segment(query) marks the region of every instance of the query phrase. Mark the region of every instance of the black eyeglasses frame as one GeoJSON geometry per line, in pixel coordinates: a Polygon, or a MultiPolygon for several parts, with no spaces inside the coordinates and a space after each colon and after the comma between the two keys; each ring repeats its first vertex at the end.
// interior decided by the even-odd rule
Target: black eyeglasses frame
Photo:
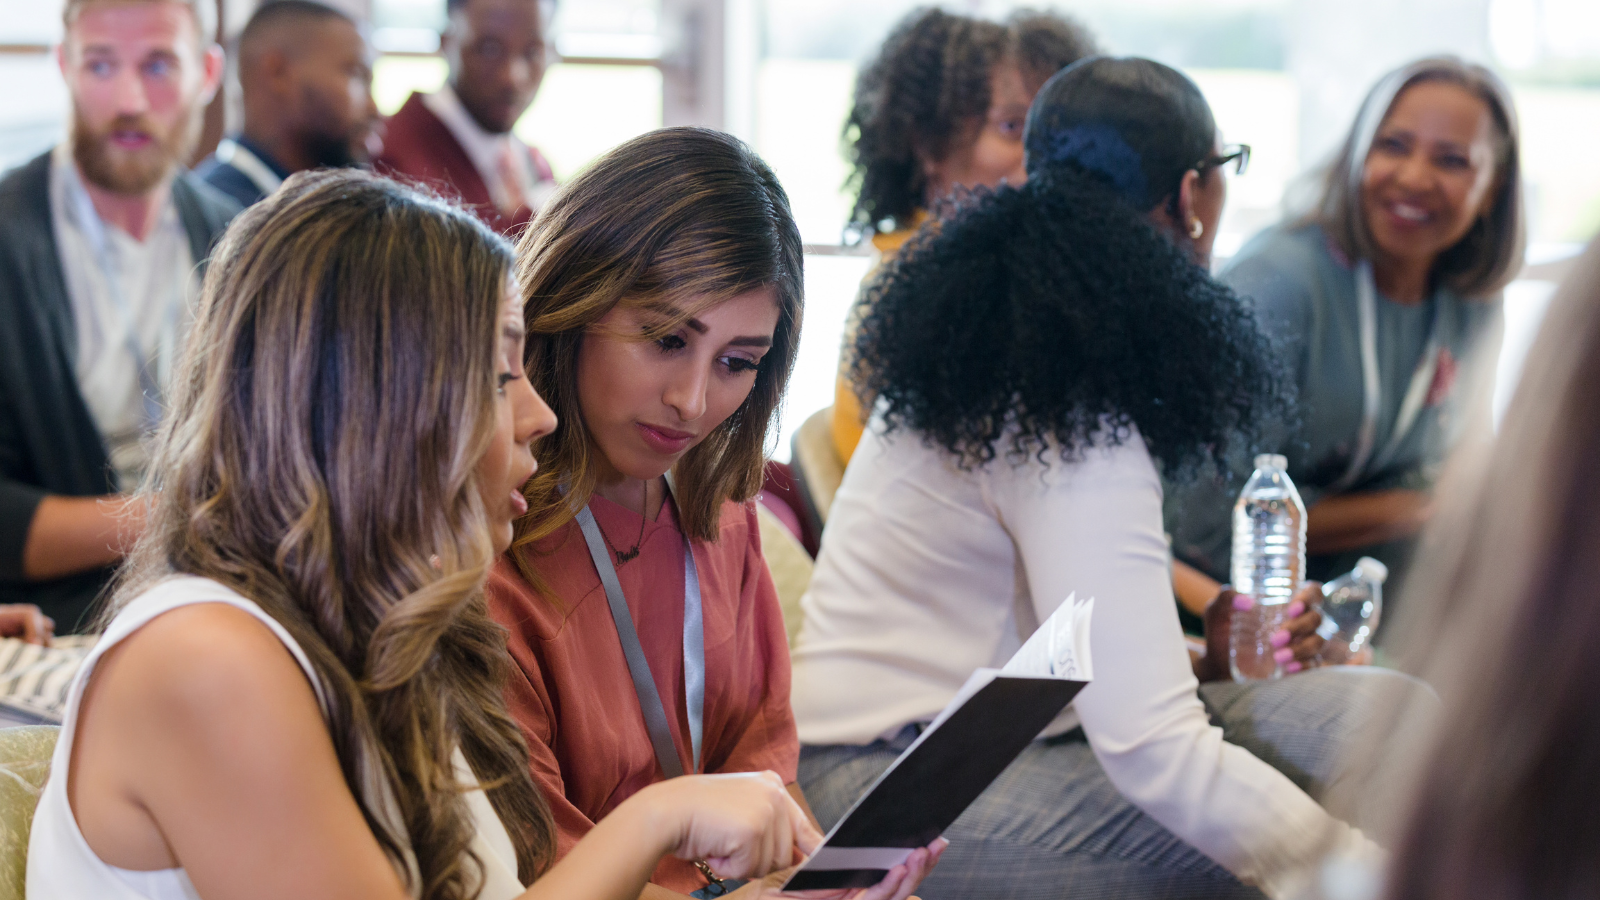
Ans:
{"type": "Polygon", "coordinates": [[[1225,167],[1231,163],[1235,166],[1235,175],[1243,175],[1247,170],[1251,155],[1251,147],[1247,144],[1237,144],[1224,147],[1221,155],[1209,157],[1199,162],[1192,168],[1203,176],[1211,169],[1225,167]]]}

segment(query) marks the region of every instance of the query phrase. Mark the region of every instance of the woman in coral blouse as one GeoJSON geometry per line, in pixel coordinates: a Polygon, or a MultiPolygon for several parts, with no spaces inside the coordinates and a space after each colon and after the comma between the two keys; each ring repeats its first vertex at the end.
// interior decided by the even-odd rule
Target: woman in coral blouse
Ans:
{"type": "MultiPolygon", "coordinates": [[[[535,448],[540,471],[524,490],[528,505],[513,548],[498,564],[487,588],[493,614],[509,630],[514,669],[506,696],[530,747],[533,776],[550,802],[561,855],[619,803],[649,784],[687,772],[775,771],[794,787],[799,747],[789,700],[790,662],[777,597],[761,554],[752,496],[760,489],[767,434],[795,358],[802,305],[801,244],[783,191],[769,169],[738,140],[716,132],[678,127],[646,134],[608,153],[552,199],[519,247],[519,280],[527,300],[527,373],[559,417],[558,429],[535,448]]],[[[768,896],[781,878],[736,887],[718,882],[700,865],[675,859],[660,865],[642,897],[768,896]]],[[[861,898],[905,898],[937,855],[935,847],[919,851],[861,898]]]]}

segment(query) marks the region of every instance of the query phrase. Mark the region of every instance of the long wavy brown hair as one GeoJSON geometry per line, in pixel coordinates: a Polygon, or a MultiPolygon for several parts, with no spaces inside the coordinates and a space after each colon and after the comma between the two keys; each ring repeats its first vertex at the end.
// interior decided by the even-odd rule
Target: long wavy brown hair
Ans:
{"type": "MultiPolygon", "coordinates": [[[[685,533],[699,540],[716,541],[722,503],[752,498],[762,485],[768,430],[774,420],[797,353],[802,311],[802,244],[783,189],[767,165],[737,138],[707,129],[680,127],[652,131],[612,150],[558,191],[519,243],[517,272],[526,300],[528,378],[557,415],[558,428],[535,448],[540,470],[524,489],[531,510],[519,521],[515,546],[521,547],[553,533],[576,515],[594,493],[596,448],[582,416],[574,376],[584,332],[621,303],[674,313],[641,341],[668,335],[700,312],[752,289],[774,286],[780,313],[773,339],[746,402],[676,464],[674,497],[685,533]]],[[[515,555],[525,578],[541,583],[521,552],[515,555]]]]}
{"type": "Polygon", "coordinates": [[[554,848],[549,809],[532,784],[526,747],[504,704],[505,633],[489,619],[481,588],[495,554],[473,470],[492,437],[496,322],[512,263],[510,247],[466,212],[369,174],[327,171],[298,174],[232,224],[210,267],[144,493],[151,505],[148,527],[113,598],[113,610],[169,574],[184,573],[212,578],[250,599],[283,625],[306,652],[326,693],[325,715],[345,777],[381,845],[423,899],[474,898],[482,884],[481,863],[468,849],[476,831],[451,759],[456,747],[463,752],[513,839],[522,880],[531,881],[550,864],[554,848]],[[370,784],[391,785],[401,821],[386,820],[370,784]]]}

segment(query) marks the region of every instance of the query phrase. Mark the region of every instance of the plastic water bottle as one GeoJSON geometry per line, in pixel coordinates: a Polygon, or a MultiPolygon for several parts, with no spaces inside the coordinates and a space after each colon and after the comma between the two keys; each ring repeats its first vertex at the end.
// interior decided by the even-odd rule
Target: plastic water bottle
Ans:
{"type": "Polygon", "coordinates": [[[1230,650],[1230,672],[1236,681],[1281,678],[1283,668],[1275,661],[1271,636],[1283,627],[1291,598],[1304,579],[1305,563],[1306,513],[1303,502],[1286,471],[1286,458],[1276,454],[1263,454],[1255,457],[1255,470],[1234,506],[1231,577],[1234,590],[1252,597],[1257,603],[1250,611],[1233,611],[1230,650]]]}
{"type": "Polygon", "coordinates": [[[1370,557],[1361,557],[1353,570],[1325,584],[1321,606],[1323,620],[1318,632],[1326,641],[1321,657],[1326,664],[1344,664],[1369,646],[1380,621],[1382,609],[1382,588],[1389,572],[1382,562],[1370,557]]]}

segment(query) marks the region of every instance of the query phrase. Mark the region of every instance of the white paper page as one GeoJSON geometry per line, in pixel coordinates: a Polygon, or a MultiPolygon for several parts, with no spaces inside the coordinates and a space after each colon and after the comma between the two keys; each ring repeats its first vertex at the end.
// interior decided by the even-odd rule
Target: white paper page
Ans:
{"type": "Polygon", "coordinates": [[[1094,598],[1078,599],[1075,593],[1069,596],[1026,641],[1000,671],[1004,674],[1038,677],[1050,677],[1081,681],[1092,681],[1092,668],[1089,637],[1094,598]]]}

